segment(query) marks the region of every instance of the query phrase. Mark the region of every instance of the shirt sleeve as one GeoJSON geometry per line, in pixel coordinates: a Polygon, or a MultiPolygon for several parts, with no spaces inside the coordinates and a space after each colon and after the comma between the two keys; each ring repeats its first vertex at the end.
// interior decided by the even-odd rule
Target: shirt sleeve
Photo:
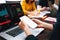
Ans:
{"type": "Polygon", "coordinates": [[[27,36],[25,40],[38,40],[35,36],[31,35],[27,36]]]}
{"type": "Polygon", "coordinates": [[[50,40],[60,40],[60,3],[59,5],[59,9],[56,16],[57,20],[57,22],[56,22],[54,27],[53,30],[52,34],[50,38],[50,40]]]}
{"type": "Polygon", "coordinates": [[[36,10],[35,1],[33,4],[33,10],[36,10]]]}
{"type": "Polygon", "coordinates": [[[23,1],[22,0],[21,4],[24,14],[26,14],[27,10],[25,10],[25,2],[23,1]]]}

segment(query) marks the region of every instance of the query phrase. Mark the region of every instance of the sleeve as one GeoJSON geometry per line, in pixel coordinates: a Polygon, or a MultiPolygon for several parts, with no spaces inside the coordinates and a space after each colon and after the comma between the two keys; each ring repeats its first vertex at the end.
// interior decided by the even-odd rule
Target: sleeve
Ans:
{"type": "MultiPolygon", "coordinates": [[[[34,1],[33,6],[33,11],[37,9],[34,1]]],[[[40,12],[40,10],[36,10],[38,11],[39,14],[40,12]]]]}
{"type": "Polygon", "coordinates": [[[59,9],[57,13],[57,22],[55,24],[52,34],[50,40],[60,40],[60,6],[59,9]]]}
{"type": "Polygon", "coordinates": [[[27,36],[28,37],[24,40],[38,40],[35,36],[31,35],[27,36]]]}
{"type": "Polygon", "coordinates": [[[25,10],[25,2],[23,1],[22,0],[21,4],[24,14],[26,14],[27,10],[25,10]]]}
{"type": "Polygon", "coordinates": [[[33,10],[36,10],[35,1],[33,4],[33,10]]]}

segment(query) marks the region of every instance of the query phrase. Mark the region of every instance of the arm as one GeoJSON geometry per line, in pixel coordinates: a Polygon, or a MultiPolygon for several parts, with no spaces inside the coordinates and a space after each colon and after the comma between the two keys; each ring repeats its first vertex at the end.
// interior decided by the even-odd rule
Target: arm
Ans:
{"type": "Polygon", "coordinates": [[[41,11],[45,10],[42,8],[42,4],[44,4],[42,2],[44,1],[40,0],[39,1],[37,6],[37,10],[41,11]]]}
{"type": "Polygon", "coordinates": [[[43,28],[50,30],[53,30],[53,25],[45,22],[43,22],[41,23],[43,28]]]}
{"type": "Polygon", "coordinates": [[[31,14],[31,12],[26,10],[25,7],[26,4],[25,1],[22,1],[21,4],[23,11],[25,15],[31,14]]]}
{"type": "Polygon", "coordinates": [[[23,21],[19,23],[20,28],[24,30],[27,36],[25,40],[36,40],[38,39],[34,36],[32,34],[28,26],[27,26],[23,21]]]}
{"type": "Polygon", "coordinates": [[[53,25],[45,22],[43,22],[37,19],[34,19],[32,20],[38,24],[38,28],[44,28],[49,30],[53,30],[53,25]]]}
{"type": "Polygon", "coordinates": [[[25,40],[38,40],[35,36],[31,35],[27,36],[25,40]]]}
{"type": "Polygon", "coordinates": [[[37,9],[40,9],[40,11],[44,11],[49,9],[47,7],[48,3],[47,5],[47,0],[39,0],[37,7],[37,9]]]}
{"type": "Polygon", "coordinates": [[[32,34],[27,24],[24,23],[26,22],[21,21],[19,24],[20,29],[24,30],[24,32],[25,32],[27,36],[32,34]]]}
{"type": "Polygon", "coordinates": [[[55,25],[54,26],[54,27],[50,40],[60,40],[60,3],[59,5],[59,9],[57,13],[57,21],[55,25]]]}
{"type": "Polygon", "coordinates": [[[35,2],[33,2],[32,5],[33,7],[33,11],[36,10],[35,2]]]}

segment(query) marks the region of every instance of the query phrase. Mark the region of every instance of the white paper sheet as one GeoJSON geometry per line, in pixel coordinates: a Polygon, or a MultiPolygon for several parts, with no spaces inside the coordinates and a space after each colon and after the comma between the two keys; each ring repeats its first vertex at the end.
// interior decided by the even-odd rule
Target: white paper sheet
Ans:
{"type": "Polygon", "coordinates": [[[8,1],[22,1],[20,0],[5,0],[8,1]]]}
{"type": "Polygon", "coordinates": [[[31,18],[42,18],[44,15],[49,14],[50,14],[50,11],[44,11],[39,13],[41,14],[37,16],[33,16],[27,15],[31,18]]]}
{"type": "Polygon", "coordinates": [[[49,17],[44,20],[50,21],[57,22],[56,18],[50,17],[49,17]]]}
{"type": "Polygon", "coordinates": [[[5,3],[6,3],[6,0],[0,0],[0,4],[5,3]]]}

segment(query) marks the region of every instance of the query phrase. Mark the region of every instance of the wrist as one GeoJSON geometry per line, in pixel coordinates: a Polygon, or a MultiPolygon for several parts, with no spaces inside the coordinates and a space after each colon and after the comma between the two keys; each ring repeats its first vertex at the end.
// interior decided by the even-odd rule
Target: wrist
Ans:
{"type": "Polygon", "coordinates": [[[25,30],[29,30],[29,28],[30,27],[26,26],[22,29],[25,30]]]}
{"type": "Polygon", "coordinates": [[[44,22],[41,22],[41,27],[44,28],[44,22]]]}
{"type": "Polygon", "coordinates": [[[29,28],[24,28],[24,32],[25,32],[27,36],[32,34],[29,28]]]}

